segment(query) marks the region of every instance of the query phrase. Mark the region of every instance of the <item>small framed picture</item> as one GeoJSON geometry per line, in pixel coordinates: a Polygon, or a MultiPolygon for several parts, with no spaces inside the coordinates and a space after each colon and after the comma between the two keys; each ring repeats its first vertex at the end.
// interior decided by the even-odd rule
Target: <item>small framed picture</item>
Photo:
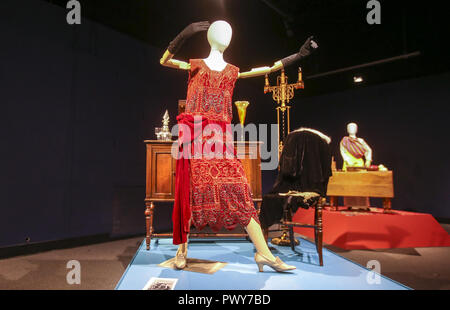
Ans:
{"type": "Polygon", "coordinates": [[[158,278],[152,277],[147,283],[144,287],[143,290],[173,290],[178,280],[179,279],[171,278],[158,278]]]}

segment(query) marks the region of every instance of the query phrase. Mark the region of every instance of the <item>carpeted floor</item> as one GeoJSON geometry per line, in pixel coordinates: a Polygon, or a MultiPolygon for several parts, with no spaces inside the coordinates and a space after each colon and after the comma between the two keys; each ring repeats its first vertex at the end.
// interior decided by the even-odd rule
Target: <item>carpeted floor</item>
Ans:
{"type": "MultiPolygon", "coordinates": [[[[0,260],[0,289],[114,289],[129,263],[141,244],[143,237],[132,238],[62,250],[54,250],[37,254],[16,257],[0,260]],[[78,260],[81,265],[81,285],[67,285],[66,276],[69,270],[65,266],[69,260],[78,260]]],[[[341,250],[337,248],[327,247],[328,249],[361,265],[366,266],[367,262],[374,259],[379,261],[381,265],[381,273],[390,278],[414,289],[450,289],[450,269],[448,265],[450,258],[450,247],[444,248],[417,248],[382,250],[341,250]]],[[[450,232],[450,225],[442,225],[446,230],[450,232]]]]}

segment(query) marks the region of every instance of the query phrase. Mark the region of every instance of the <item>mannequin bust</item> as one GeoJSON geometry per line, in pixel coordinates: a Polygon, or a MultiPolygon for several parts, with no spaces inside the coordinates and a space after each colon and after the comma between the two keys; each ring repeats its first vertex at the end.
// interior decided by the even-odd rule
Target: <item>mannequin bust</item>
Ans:
{"type": "Polygon", "coordinates": [[[359,138],[356,136],[358,129],[357,123],[348,123],[347,128],[348,136],[343,138],[340,143],[340,151],[343,158],[343,166],[342,170],[346,171],[348,167],[370,167],[372,160],[372,151],[368,144],[361,138],[359,138]]]}

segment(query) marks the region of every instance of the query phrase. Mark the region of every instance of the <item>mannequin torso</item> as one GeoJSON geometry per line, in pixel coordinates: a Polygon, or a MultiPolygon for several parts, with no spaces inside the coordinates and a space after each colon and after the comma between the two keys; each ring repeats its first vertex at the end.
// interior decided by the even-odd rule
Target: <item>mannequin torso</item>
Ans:
{"type": "Polygon", "coordinates": [[[357,126],[354,122],[347,125],[347,129],[349,136],[343,138],[340,144],[340,148],[341,154],[343,158],[343,170],[345,171],[347,167],[359,167],[370,166],[372,159],[372,150],[368,145],[363,139],[356,136],[357,130],[357,126]]]}

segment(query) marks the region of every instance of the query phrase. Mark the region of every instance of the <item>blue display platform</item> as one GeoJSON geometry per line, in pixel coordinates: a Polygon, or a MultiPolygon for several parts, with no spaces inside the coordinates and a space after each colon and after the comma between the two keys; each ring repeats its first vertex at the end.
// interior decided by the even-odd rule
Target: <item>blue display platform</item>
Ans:
{"type": "Polygon", "coordinates": [[[158,267],[157,265],[175,256],[177,246],[172,244],[172,239],[160,239],[152,240],[150,252],[145,249],[145,239],[141,244],[137,252],[115,288],[121,290],[141,290],[151,277],[166,278],[178,278],[175,290],[309,290],[404,290],[409,288],[386,277],[380,275],[378,283],[370,284],[374,280],[374,275],[371,271],[324,248],[324,267],[319,266],[317,253],[314,244],[304,239],[299,239],[301,243],[294,252],[288,247],[281,247],[275,246],[274,255],[279,257],[288,264],[296,266],[297,269],[289,273],[278,273],[265,265],[263,273],[259,272],[254,260],[254,245],[246,240],[222,240],[215,239],[191,240],[189,244],[188,257],[193,258],[225,262],[229,264],[212,275],[158,267]]]}

